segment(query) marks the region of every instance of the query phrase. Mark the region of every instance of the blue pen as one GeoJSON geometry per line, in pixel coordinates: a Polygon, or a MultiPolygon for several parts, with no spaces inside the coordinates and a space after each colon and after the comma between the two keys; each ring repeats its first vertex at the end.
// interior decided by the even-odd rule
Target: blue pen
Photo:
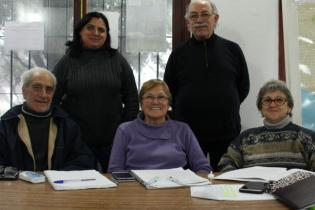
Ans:
{"type": "Polygon", "coordinates": [[[97,179],[92,178],[90,179],[79,179],[65,180],[57,180],[53,182],[57,184],[62,184],[70,182],[74,182],[89,181],[94,181],[97,179]]]}

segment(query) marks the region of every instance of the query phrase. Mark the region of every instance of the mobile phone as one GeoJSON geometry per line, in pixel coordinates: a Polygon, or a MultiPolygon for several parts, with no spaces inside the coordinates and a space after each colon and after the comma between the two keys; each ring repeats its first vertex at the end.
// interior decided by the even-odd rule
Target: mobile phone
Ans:
{"type": "Polygon", "coordinates": [[[136,179],[128,172],[112,172],[112,176],[114,180],[115,178],[115,180],[120,182],[125,181],[133,181],[136,179]]]}
{"type": "Polygon", "coordinates": [[[260,194],[265,192],[266,188],[266,183],[264,182],[247,182],[246,184],[242,186],[239,190],[241,192],[247,193],[251,193],[260,194]]]}

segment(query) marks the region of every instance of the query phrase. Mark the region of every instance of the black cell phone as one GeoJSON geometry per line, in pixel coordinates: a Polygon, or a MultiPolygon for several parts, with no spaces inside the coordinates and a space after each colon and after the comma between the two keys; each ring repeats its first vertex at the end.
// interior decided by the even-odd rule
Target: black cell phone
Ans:
{"type": "Polygon", "coordinates": [[[268,183],[262,182],[247,182],[246,184],[242,186],[239,190],[241,192],[248,193],[252,193],[259,194],[264,193],[266,189],[266,184],[268,183]]]}
{"type": "Polygon", "coordinates": [[[112,175],[113,179],[114,179],[119,182],[126,181],[133,181],[136,179],[128,172],[112,172],[112,175]]]}

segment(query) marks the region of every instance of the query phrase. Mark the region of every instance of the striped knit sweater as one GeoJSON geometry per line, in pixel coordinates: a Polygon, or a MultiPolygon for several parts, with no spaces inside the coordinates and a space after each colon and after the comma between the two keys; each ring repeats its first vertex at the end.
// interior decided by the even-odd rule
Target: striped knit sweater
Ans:
{"type": "Polygon", "coordinates": [[[278,167],[295,168],[299,168],[314,171],[315,169],[315,133],[312,131],[297,125],[291,122],[283,128],[273,129],[267,128],[264,126],[247,130],[241,133],[239,137],[232,142],[228,149],[226,154],[224,154],[220,161],[219,166],[220,171],[224,172],[241,168],[256,166],[278,167]]]}
{"type": "Polygon", "coordinates": [[[138,94],[134,76],[131,68],[123,56],[117,51],[111,55],[109,52],[100,50],[90,50],[84,49],[79,57],[72,57],[67,54],[58,62],[53,71],[57,79],[57,88],[54,98],[54,102],[58,104],[61,103],[61,107],[68,112],[73,119],[79,124],[82,131],[84,141],[91,147],[104,147],[112,144],[116,129],[120,123],[135,119],[139,110],[138,94]]]}

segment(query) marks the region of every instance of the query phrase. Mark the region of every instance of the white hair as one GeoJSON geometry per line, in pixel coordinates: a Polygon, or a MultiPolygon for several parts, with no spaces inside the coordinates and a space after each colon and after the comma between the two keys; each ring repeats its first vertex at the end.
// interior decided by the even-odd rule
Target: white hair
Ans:
{"type": "Polygon", "coordinates": [[[35,67],[22,73],[21,78],[22,83],[22,87],[26,87],[29,86],[32,81],[35,74],[38,73],[44,73],[48,75],[52,78],[53,82],[53,86],[54,90],[55,90],[57,83],[56,77],[48,70],[44,68],[39,67],[35,67]]]}
{"type": "Polygon", "coordinates": [[[218,11],[216,6],[212,1],[208,0],[191,0],[187,7],[186,8],[185,18],[188,19],[191,5],[197,2],[206,2],[210,4],[208,5],[210,5],[212,9],[212,13],[216,15],[218,15],[218,11]]]}

